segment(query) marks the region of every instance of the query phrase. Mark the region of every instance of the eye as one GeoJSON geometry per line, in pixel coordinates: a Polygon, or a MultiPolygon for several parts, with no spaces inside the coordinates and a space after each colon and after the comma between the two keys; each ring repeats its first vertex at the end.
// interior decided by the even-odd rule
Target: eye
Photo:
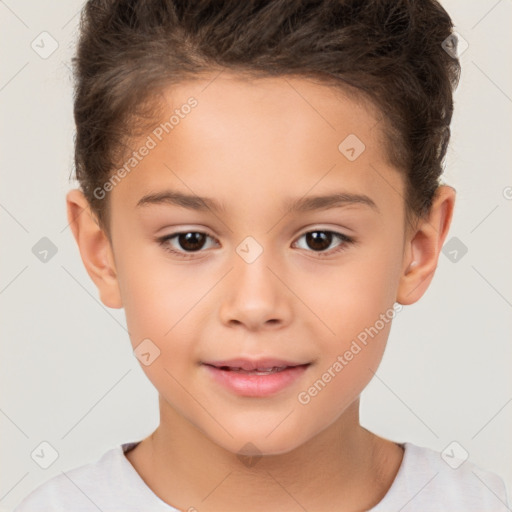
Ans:
{"type": "Polygon", "coordinates": [[[303,234],[299,239],[299,240],[305,237],[305,241],[307,246],[306,249],[309,247],[322,256],[327,255],[331,255],[347,249],[347,245],[355,243],[353,239],[343,234],[337,232],[325,230],[314,230],[303,234]],[[326,251],[336,239],[342,242],[333,249],[335,250],[326,251]]]}
{"type": "MultiPolygon", "coordinates": [[[[158,239],[158,243],[168,252],[187,259],[193,258],[195,253],[205,252],[201,249],[213,247],[207,244],[208,239],[214,239],[206,233],[195,231],[184,231],[171,234],[158,239]]],[[[328,256],[347,249],[347,245],[355,243],[353,239],[343,234],[337,232],[326,230],[315,230],[304,233],[299,240],[305,237],[306,247],[298,247],[304,249],[310,249],[321,256],[328,256]],[[340,243],[333,249],[327,250],[337,239],[340,243]]]]}
{"type": "Polygon", "coordinates": [[[181,257],[188,258],[193,257],[193,253],[200,252],[205,246],[207,239],[213,238],[203,232],[189,231],[185,231],[172,234],[158,239],[159,244],[167,251],[173,254],[175,254],[181,257]],[[177,244],[182,249],[176,249],[177,244]]]}

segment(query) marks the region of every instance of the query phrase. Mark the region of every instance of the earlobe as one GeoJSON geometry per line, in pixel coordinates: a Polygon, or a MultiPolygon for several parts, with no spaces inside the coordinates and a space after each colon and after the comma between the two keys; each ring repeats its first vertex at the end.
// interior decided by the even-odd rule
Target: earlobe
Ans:
{"type": "Polygon", "coordinates": [[[111,244],[105,232],[100,227],[96,218],[91,209],[87,200],[81,190],[73,189],[66,195],[67,216],[73,235],[77,243],[81,257],[87,272],[97,287],[102,303],[111,308],[123,308],[111,244]]]}
{"type": "Polygon", "coordinates": [[[455,198],[455,189],[446,185],[438,186],[428,217],[419,221],[413,233],[408,235],[404,256],[403,269],[399,284],[396,301],[403,305],[413,304],[420,299],[426,291],[434,275],[441,250],[452,220],[455,198]]]}

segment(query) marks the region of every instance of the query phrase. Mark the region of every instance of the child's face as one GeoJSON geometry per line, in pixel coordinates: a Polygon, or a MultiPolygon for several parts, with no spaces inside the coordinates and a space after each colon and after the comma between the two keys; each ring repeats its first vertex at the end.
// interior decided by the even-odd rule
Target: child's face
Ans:
{"type": "MultiPolygon", "coordinates": [[[[147,339],[143,352],[161,353],[149,366],[141,366],[160,394],[165,417],[192,424],[219,445],[235,452],[250,441],[263,453],[282,453],[301,445],[335,423],[357,399],[377,369],[386,345],[402,276],[408,264],[404,228],[404,182],[399,172],[388,165],[377,115],[328,88],[304,80],[277,78],[248,83],[226,74],[176,86],[165,93],[169,109],[161,119],[168,120],[178,108],[172,131],[147,132],[156,144],[111,192],[111,229],[119,302],[106,305],[124,307],[133,348],[147,339]],[[291,381],[284,385],[284,376],[239,376],[236,390],[219,382],[223,370],[213,370],[204,363],[240,358],[251,359],[271,358],[308,366],[302,371],[285,370],[291,381]],[[180,206],[169,202],[137,204],[144,196],[168,191],[209,198],[223,209],[185,207],[198,202],[189,199],[180,206]],[[314,209],[288,210],[288,203],[334,194],[356,194],[368,198],[357,202],[342,202],[314,209]],[[190,232],[189,237],[176,237],[160,245],[159,239],[179,232],[190,232]],[[182,108],[191,96],[197,100],[196,107],[182,108]],[[350,243],[328,232],[338,233],[354,240],[350,243]],[[337,147],[350,135],[343,152],[337,147]],[[182,256],[169,252],[166,248],[181,251],[182,256]],[[263,388],[254,387],[258,378],[263,388]]],[[[145,136],[132,148],[136,150],[149,141],[145,136]]]]}

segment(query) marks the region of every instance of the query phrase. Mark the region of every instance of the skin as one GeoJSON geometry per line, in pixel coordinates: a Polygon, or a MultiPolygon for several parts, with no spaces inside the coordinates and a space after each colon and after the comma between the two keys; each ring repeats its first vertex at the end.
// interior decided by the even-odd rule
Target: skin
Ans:
{"type": "MultiPolygon", "coordinates": [[[[251,82],[226,72],[184,83],[162,92],[166,106],[161,119],[166,119],[192,95],[199,103],[110,193],[110,238],[102,231],[81,191],[72,189],[67,196],[68,217],[85,266],[106,307],[124,308],[133,349],[148,337],[161,352],[150,366],[140,365],[159,393],[160,423],[157,429],[126,456],[157,497],[183,511],[193,507],[201,511],[352,511],[369,509],[381,500],[390,487],[402,461],[401,447],[364,429],[359,423],[359,396],[379,368],[392,322],[387,323],[368,343],[308,404],[300,404],[297,395],[310,387],[350,346],[352,341],[396,303],[405,305],[417,302],[431,283],[452,216],[456,192],[450,186],[439,186],[430,214],[410,227],[405,221],[405,186],[402,174],[388,163],[378,111],[329,87],[300,78],[266,78],[251,82]],[[201,360],[272,356],[299,362],[312,362],[304,374],[287,388],[268,398],[238,396],[212,381],[201,360]],[[287,212],[283,200],[325,194],[335,191],[365,194],[375,202],[377,210],[361,203],[303,213],[287,212]],[[225,212],[197,211],[169,204],[136,206],[141,196],[166,189],[212,198],[224,204],[225,212]],[[208,233],[205,245],[187,259],[167,252],[157,239],[180,231],[208,233]],[[350,134],[355,134],[367,147],[355,161],[349,161],[337,147],[350,134]],[[350,244],[333,237],[319,252],[303,234],[328,230],[354,238],[350,244]],[[255,239],[264,252],[249,264],[235,250],[248,235],[255,239]],[[253,447],[253,465],[237,456],[249,442],[253,447]]],[[[177,238],[166,244],[187,254],[177,238]]],[[[140,147],[144,137],[132,149],[140,147]]]]}

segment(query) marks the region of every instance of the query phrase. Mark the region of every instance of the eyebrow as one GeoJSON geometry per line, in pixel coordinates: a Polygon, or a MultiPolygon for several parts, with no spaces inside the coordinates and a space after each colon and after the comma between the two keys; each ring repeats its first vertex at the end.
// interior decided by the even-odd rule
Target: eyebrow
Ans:
{"type": "MultiPolygon", "coordinates": [[[[286,210],[293,212],[304,212],[341,207],[352,205],[363,205],[371,208],[378,212],[379,209],[374,201],[369,197],[365,195],[345,192],[332,193],[334,194],[304,197],[297,199],[290,199],[283,204],[286,210]]],[[[161,192],[148,194],[142,197],[137,203],[137,207],[157,204],[165,204],[177,206],[198,211],[204,211],[211,210],[215,212],[224,212],[226,209],[224,205],[211,198],[187,194],[176,191],[166,190],[161,192]]]]}

